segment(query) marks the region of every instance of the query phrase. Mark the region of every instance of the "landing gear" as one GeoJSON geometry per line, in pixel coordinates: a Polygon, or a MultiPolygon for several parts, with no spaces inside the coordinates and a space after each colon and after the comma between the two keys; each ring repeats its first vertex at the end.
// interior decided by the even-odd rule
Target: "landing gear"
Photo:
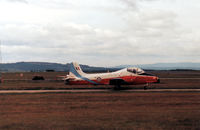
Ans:
{"type": "Polygon", "coordinates": [[[69,83],[69,79],[65,80],[65,85],[68,85],[69,83]]]}
{"type": "Polygon", "coordinates": [[[121,79],[114,79],[110,80],[110,83],[108,84],[113,85],[114,85],[114,90],[120,90],[121,89],[121,85],[122,85],[124,81],[121,79]]]}
{"type": "Polygon", "coordinates": [[[120,90],[121,88],[121,84],[119,83],[114,86],[114,90],[120,90]]]}
{"type": "Polygon", "coordinates": [[[144,86],[144,90],[148,90],[146,89],[149,88],[149,84],[148,83],[144,86]]]}
{"type": "Polygon", "coordinates": [[[147,86],[144,86],[144,90],[147,90],[147,86]]]}

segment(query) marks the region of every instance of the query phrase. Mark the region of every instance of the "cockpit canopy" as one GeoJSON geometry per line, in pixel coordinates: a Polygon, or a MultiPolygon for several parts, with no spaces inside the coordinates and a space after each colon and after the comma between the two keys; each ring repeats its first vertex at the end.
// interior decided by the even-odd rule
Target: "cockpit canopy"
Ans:
{"type": "Polygon", "coordinates": [[[141,74],[145,73],[145,71],[139,68],[131,67],[133,68],[127,68],[127,71],[135,74],[141,74]]]}

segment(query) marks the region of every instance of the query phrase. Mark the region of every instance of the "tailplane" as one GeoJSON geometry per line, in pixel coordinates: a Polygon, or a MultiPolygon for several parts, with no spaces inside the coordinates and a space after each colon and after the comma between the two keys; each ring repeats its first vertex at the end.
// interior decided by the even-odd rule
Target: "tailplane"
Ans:
{"type": "Polygon", "coordinates": [[[77,77],[81,77],[85,74],[82,70],[78,63],[74,62],[73,61],[70,65],[69,76],[70,76],[74,77],[73,76],[77,77]]]}

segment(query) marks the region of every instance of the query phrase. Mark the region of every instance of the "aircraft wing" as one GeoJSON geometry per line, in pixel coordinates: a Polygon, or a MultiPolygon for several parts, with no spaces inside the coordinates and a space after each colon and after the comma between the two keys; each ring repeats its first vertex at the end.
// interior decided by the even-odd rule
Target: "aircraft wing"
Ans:
{"type": "Polygon", "coordinates": [[[57,76],[57,77],[62,79],[60,80],[66,80],[75,79],[75,78],[68,75],[64,75],[66,76],[57,76]]]}

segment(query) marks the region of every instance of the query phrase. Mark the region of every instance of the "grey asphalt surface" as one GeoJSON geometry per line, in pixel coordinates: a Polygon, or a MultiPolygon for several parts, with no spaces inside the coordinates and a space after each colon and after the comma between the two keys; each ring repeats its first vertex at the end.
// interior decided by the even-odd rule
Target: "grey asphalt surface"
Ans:
{"type": "Polygon", "coordinates": [[[74,90],[68,89],[70,90],[0,90],[0,94],[30,94],[39,93],[37,94],[42,93],[90,93],[97,92],[95,93],[111,92],[115,91],[118,92],[116,91],[127,92],[200,92],[200,89],[149,89],[145,90],[141,89],[133,89],[121,90],[105,89],[72,89],[74,90]]]}

